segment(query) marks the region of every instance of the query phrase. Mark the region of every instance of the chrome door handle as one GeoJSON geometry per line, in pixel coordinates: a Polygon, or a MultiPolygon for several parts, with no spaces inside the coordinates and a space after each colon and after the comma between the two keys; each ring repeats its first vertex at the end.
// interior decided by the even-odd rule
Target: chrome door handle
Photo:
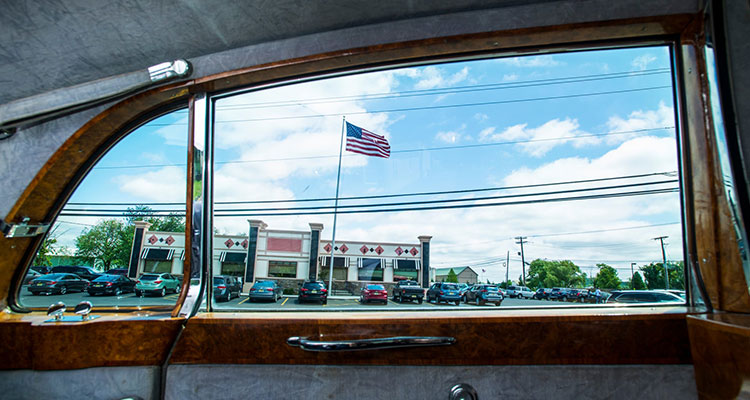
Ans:
{"type": "Polygon", "coordinates": [[[396,337],[366,339],[334,341],[321,341],[311,340],[301,337],[288,337],[287,342],[290,346],[299,347],[304,350],[311,351],[338,351],[371,350],[393,348],[453,345],[457,340],[453,337],[433,337],[411,336],[400,336],[396,337]]]}

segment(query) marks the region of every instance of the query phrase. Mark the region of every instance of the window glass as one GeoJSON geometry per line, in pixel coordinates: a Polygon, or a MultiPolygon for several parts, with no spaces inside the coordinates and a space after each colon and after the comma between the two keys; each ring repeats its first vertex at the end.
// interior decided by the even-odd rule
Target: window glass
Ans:
{"type": "Polygon", "coordinates": [[[174,306],[179,289],[173,283],[165,287],[165,297],[161,296],[161,287],[142,289],[136,281],[146,272],[182,273],[182,262],[180,258],[184,245],[184,228],[187,140],[186,111],[182,110],[164,115],[140,126],[117,143],[95,165],[76,189],[49,231],[31,265],[53,267],[51,271],[70,272],[85,280],[86,286],[81,290],[74,288],[52,298],[37,297],[24,285],[19,292],[19,304],[28,307],[47,307],[53,302],[62,301],[71,309],[81,301],[89,301],[96,307],[109,307],[174,306]],[[107,292],[95,292],[92,296],[90,283],[94,281],[115,280],[114,276],[99,277],[110,272],[123,274],[133,285],[122,286],[121,295],[114,296],[107,292]]]}
{"type": "MultiPolygon", "coordinates": [[[[525,56],[462,60],[333,76],[255,88],[214,97],[214,207],[213,274],[222,272],[219,253],[236,250],[247,252],[242,271],[246,283],[269,278],[283,287],[285,296],[295,299],[304,281],[320,280],[331,290],[327,303],[304,308],[316,311],[350,308],[366,282],[381,282],[388,291],[398,280],[414,280],[425,291],[433,282],[525,286],[537,294],[503,299],[501,307],[547,306],[557,301],[573,305],[601,302],[612,290],[637,290],[684,289],[685,281],[676,129],[670,51],[667,45],[525,56]],[[585,289],[573,304],[569,289],[585,289]]],[[[216,308],[278,311],[293,308],[296,302],[254,303],[240,299],[215,304],[216,308]]],[[[477,309],[477,304],[451,304],[437,308],[435,302],[387,304],[383,308],[432,310],[477,309]]]]}
{"type": "Polygon", "coordinates": [[[297,272],[297,262],[271,260],[269,261],[268,274],[269,277],[292,278],[296,278],[297,272]]]}

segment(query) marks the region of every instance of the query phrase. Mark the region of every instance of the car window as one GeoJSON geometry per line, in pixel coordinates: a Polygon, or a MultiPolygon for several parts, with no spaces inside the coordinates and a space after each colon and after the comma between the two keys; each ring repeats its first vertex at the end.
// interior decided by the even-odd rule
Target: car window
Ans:
{"type": "MultiPolygon", "coordinates": [[[[112,276],[95,277],[111,270],[122,271],[126,277],[144,280],[154,280],[143,273],[152,272],[181,272],[184,241],[184,223],[187,143],[186,110],[178,110],[157,117],[136,128],[112,147],[89,171],[71,195],[48,232],[31,264],[54,267],[51,271],[72,273],[97,281],[118,281],[112,276]]],[[[56,297],[54,301],[62,301],[71,309],[82,300],[89,301],[96,307],[139,307],[150,306],[173,307],[177,297],[170,289],[166,296],[139,296],[131,292],[118,296],[91,296],[73,290],[56,297]]],[[[53,300],[33,295],[22,287],[18,294],[18,304],[26,307],[46,309],[53,300]]]]}
{"type": "MultiPolygon", "coordinates": [[[[386,68],[300,80],[212,95],[212,188],[212,199],[210,274],[242,278],[244,295],[256,280],[272,280],[289,293],[296,291],[308,280],[323,281],[332,293],[329,304],[306,308],[320,312],[350,306],[346,299],[366,284],[377,283],[390,290],[398,280],[409,279],[423,288],[458,290],[459,283],[554,289],[554,297],[565,287],[612,290],[641,284],[650,289],[684,289],[684,264],[672,63],[669,47],[657,45],[512,57],[486,57],[386,68]]],[[[66,260],[94,267],[89,273],[104,273],[113,268],[127,268],[129,278],[152,272],[170,280],[181,277],[185,254],[186,110],[179,110],[149,121],[116,144],[94,167],[71,196],[33,263],[52,266],[66,260]],[[114,245],[102,246],[102,237],[117,237],[114,245]]],[[[277,311],[295,307],[296,301],[271,306],[238,298],[211,302],[216,309],[277,311]]],[[[177,293],[166,296],[126,296],[122,299],[96,299],[103,305],[173,305],[177,293]]],[[[549,300],[509,298],[501,306],[550,305],[549,300]]],[[[20,289],[20,304],[46,307],[45,300],[20,289]]],[[[424,302],[418,309],[434,311],[434,303],[424,302]]],[[[466,304],[449,306],[469,310],[466,304]]]]}

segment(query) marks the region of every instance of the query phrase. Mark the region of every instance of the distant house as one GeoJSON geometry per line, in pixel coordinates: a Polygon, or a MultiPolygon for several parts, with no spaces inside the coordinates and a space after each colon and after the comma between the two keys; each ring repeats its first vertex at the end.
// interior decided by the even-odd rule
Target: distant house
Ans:
{"type": "Polygon", "coordinates": [[[478,274],[472,269],[467,266],[465,267],[460,267],[444,268],[434,269],[434,274],[433,281],[436,282],[446,281],[451,268],[456,275],[459,283],[468,283],[472,284],[478,282],[478,274]]]}

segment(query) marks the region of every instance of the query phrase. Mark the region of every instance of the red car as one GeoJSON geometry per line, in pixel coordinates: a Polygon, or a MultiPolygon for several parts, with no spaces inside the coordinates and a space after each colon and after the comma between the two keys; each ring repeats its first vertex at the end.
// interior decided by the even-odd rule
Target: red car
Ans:
{"type": "Polygon", "coordinates": [[[379,301],[383,303],[383,304],[387,304],[387,291],[382,284],[366,284],[361,290],[359,302],[363,304],[372,301],[379,301]]]}

